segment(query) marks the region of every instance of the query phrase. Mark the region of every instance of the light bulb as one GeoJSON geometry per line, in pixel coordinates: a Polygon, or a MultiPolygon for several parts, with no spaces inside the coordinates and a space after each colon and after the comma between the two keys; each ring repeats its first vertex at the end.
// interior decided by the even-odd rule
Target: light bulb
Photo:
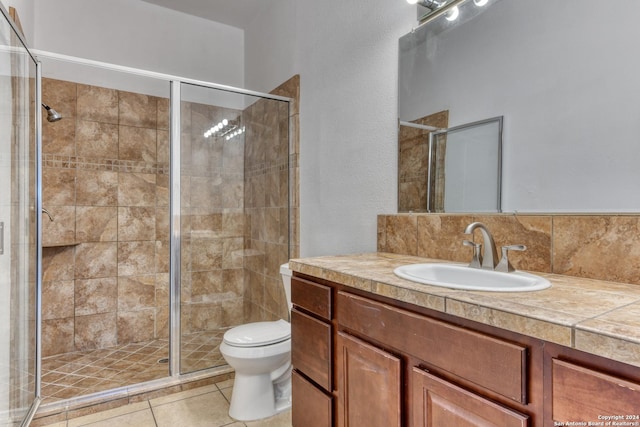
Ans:
{"type": "Polygon", "coordinates": [[[412,4],[417,4],[418,0],[407,0],[407,3],[412,4]]]}
{"type": "Polygon", "coordinates": [[[228,122],[228,121],[227,119],[223,119],[222,121],[222,125],[225,126],[227,126],[228,122]]]}
{"type": "Polygon", "coordinates": [[[488,2],[488,0],[474,0],[474,3],[475,5],[480,7],[485,6],[488,2]]]}
{"type": "Polygon", "coordinates": [[[457,19],[459,15],[459,10],[457,6],[454,7],[446,13],[446,19],[449,21],[453,21],[457,19]]]}

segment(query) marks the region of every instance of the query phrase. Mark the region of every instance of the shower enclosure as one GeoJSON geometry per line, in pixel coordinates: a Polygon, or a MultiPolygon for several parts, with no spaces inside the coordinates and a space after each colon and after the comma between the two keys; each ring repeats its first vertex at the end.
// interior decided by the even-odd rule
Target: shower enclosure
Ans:
{"type": "Polygon", "coordinates": [[[149,73],[36,51],[43,68],[42,98],[64,118],[55,122],[43,121],[43,204],[54,220],[43,220],[42,393],[45,408],[81,396],[100,396],[108,389],[130,390],[133,385],[218,368],[228,369],[218,350],[225,329],[250,321],[287,317],[278,266],[289,259],[289,99],[149,73]]]}
{"type": "Polygon", "coordinates": [[[30,409],[35,407],[38,386],[36,349],[37,343],[37,316],[38,238],[36,218],[39,212],[36,194],[38,177],[37,162],[37,138],[36,123],[40,111],[37,102],[37,64],[26,48],[20,35],[7,19],[7,12],[1,8],[2,18],[0,25],[0,116],[0,180],[2,188],[0,200],[0,426],[16,426],[29,417],[30,409]]]}
{"type": "Polygon", "coordinates": [[[0,334],[22,358],[15,363],[3,354],[0,367],[13,373],[0,377],[0,404],[14,407],[0,407],[0,417],[8,411],[24,414],[32,401],[42,400],[38,414],[53,414],[71,408],[231,372],[218,351],[224,330],[242,323],[288,317],[278,266],[288,260],[290,247],[290,98],[234,88],[34,50],[35,62],[24,48],[22,55],[24,88],[29,88],[22,125],[29,129],[20,154],[26,157],[18,174],[15,162],[5,168],[5,152],[0,152],[3,174],[13,174],[20,200],[5,201],[13,219],[20,219],[23,246],[11,245],[22,269],[10,282],[21,287],[12,298],[1,298],[21,317],[22,342],[4,331],[0,334]],[[47,122],[41,102],[53,109],[63,118],[47,122]],[[34,69],[42,64],[41,101],[34,90],[40,82],[34,69]],[[5,392],[5,383],[18,384],[26,397],[20,399],[15,389],[5,392]],[[37,165],[41,162],[42,185],[36,185],[37,165]],[[36,122],[42,129],[41,145],[36,144],[36,122]],[[24,377],[13,381],[16,367],[24,377]],[[45,207],[47,215],[33,215],[45,207]],[[42,252],[41,265],[37,259],[38,247],[42,252]],[[34,332],[41,326],[40,340],[34,332]],[[36,299],[41,294],[41,311],[36,299]]]}

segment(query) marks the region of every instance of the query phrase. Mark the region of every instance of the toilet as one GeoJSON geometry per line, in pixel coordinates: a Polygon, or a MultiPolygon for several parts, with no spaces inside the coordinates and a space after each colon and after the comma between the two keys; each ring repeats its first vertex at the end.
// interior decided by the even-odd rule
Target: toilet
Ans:
{"type": "MultiPolygon", "coordinates": [[[[228,330],[224,335],[223,341],[220,346],[220,352],[230,366],[235,369],[235,378],[229,412],[230,417],[242,421],[250,421],[270,417],[291,407],[291,328],[289,322],[281,319],[276,321],[257,322],[241,325],[228,330]]],[[[287,264],[280,266],[280,272],[289,310],[291,309],[291,277],[292,273],[287,264]]]]}

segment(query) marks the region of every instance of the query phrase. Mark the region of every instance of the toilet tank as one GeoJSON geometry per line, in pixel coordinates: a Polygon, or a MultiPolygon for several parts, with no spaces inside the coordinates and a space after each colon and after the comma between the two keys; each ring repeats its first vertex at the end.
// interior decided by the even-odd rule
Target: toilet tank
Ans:
{"type": "Polygon", "coordinates": [[[292,307],[291,298],[291,282],[292,270],[289,269],[288,263],[287,263],[280,266],[280,272],[284,288],[287,301],[287,306],[290,313],[292,307]]]}

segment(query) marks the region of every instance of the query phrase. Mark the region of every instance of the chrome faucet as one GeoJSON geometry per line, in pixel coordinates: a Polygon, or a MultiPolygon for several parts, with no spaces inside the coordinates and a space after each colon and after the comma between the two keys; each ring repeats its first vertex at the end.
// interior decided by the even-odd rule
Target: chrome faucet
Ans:
{"type": "Polygon", "coordinates": [[[474,259],[469,266],[473,268],[479,268],[491,270],[495,270],[496,266],[498,263],[498,257],[495,242],[487,227],[482,222],[473,222],[466,227],[464,234],[472,235],[475,229],[479,229],[483,237],[484,250],[481,258],[479,253],[480,247],[474,247],[474,259]],[[478,252],[476,257],[476,251],[478,252]]]}

